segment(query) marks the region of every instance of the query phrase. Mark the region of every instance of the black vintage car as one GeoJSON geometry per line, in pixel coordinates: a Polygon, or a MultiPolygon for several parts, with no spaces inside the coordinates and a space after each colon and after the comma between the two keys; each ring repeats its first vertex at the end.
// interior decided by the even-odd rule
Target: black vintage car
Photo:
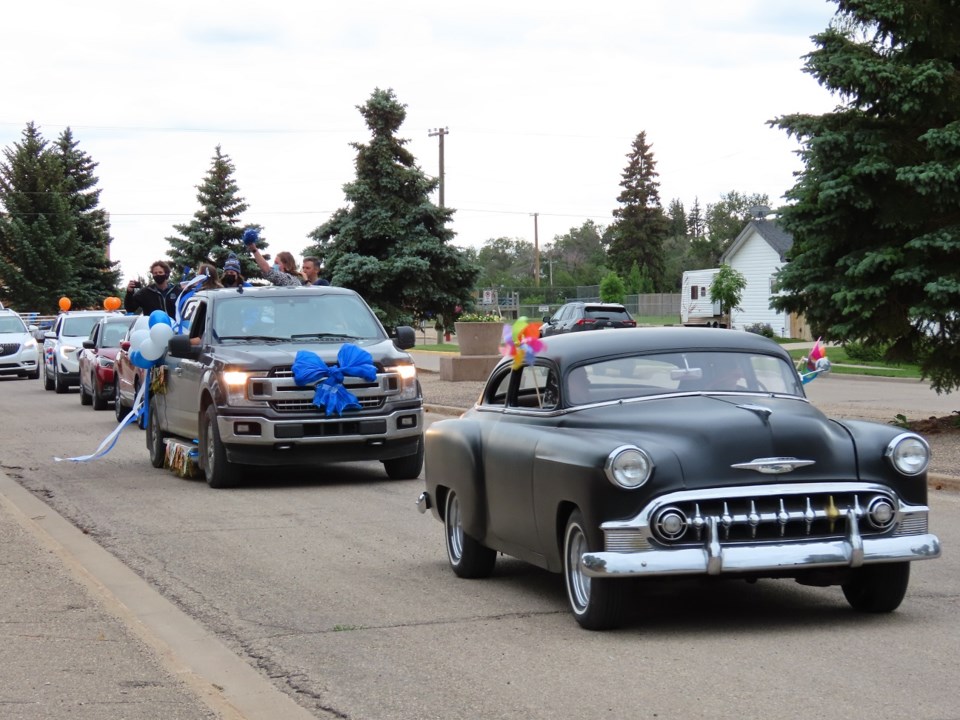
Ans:
{"type": "Polygon", "coordinates": [[[477,404],[459,418],[435,422],[425,436],[426,487],[417,504],[443,522],[449,563],[458,576],[472,579],[491,575],[498,551],[563,575],[570,608],[581,627],[604,630],[621,622],[629,597],[624,579],[672,576],[793,579],[812,586],[840,585],[851,607],[862,612],[891,612],[899,606],[908,587],[910,561],[939,557],[940,540],[928,530],[927,484],[928,446],[920,436],[891,425],[827,418],[806,399],[799,374],[786,351],[770,340],[750,333],[689,328],[650,328],[550,337],[531,363],[517,369],[505,358],[493,371],[477,404]]]}

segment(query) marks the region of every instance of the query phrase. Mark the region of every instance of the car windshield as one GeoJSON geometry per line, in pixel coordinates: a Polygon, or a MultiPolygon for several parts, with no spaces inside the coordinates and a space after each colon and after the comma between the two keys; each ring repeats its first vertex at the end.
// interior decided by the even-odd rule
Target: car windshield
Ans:
{"type": "Polygon", "coordinates": [[[105,324],[102,330],[101,346],[107,348],[119,348],[121,341],[129,328],[129,323],[112,322],[105,324]]]}
{"type": "Polygon", "coordinates": [[[22,333],[27,331],[21,319],[17,316],[10,315],[8,316],[0,316],[0,333],[22,333]]]}
{"type": "Polygon", "coordinates": [[[220,300],[216,303],[213,321],[214,338],[222,340],[332,341],[355,340],[369,338],[382,338],[383,333],[375,317],[365,304],[355,295],[328,294],[312,295],[298,296],[242,296],[220,300]]]}
{"type": "Polygon", "coordinates": [[[101,316],[78,316],[65,318],[62,327],[61,335],[73,337],[87,337],[95,325],[101,318],[101,316]]]}
{"type": "Polygon", "coordinates": [[[742,352],[696,351],[633,355],[578,365],[566,374],[567,398],[574,405],[613,400],[681,392],[742,392],[771,393],[803,396],[802,388],[796,369],[784,359],[768,355],[742,352]]]}

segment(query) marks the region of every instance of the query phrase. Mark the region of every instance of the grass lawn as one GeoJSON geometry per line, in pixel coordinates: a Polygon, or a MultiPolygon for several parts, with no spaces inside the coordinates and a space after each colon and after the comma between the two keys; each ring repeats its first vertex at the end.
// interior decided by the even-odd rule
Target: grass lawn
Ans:
{"type": "MultiPolygon", "coordinates": [[[[892,364],[879,361],[866,362],[849,358],[843,347],[830,347],[827,351],[827,356],[831,363],[831,372],[837,374],[846,374],[885,377],[914,378],[918,380],[921,376],[919,366],[911,364],[892,364]]],[[[805,356],[809,350],[799,349],[788,350],[792,358],[796,361],[805,356]]]]}

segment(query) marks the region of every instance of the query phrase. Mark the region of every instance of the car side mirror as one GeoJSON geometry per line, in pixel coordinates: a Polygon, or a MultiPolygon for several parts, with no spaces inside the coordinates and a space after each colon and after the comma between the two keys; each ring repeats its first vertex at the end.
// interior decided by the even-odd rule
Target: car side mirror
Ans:
{"type": "Polygon", "coordinates": [[[121,341],[120,346],[119,344],[120,349],[126,352],[128,352],[130,348],[131,344],[129,341],[121,341]]]}
{"type": "Polygon", "coordinates": [[[190,337],[186,335],[174,335],[168,342],[168,354],[172,357],[184,359],[198,359],[201,353],[201,347],[198,345],[193,345],[190,341],[190,337]]]}
{"type": "Polygon", "coordinates": [[[406,350],[415,346],[416,340],[416,331],[410,326],[398,326],[395,330],[394,344],[401,350],[406,350]]]}
{"type": "Polygon", "coordinates": [[[90,340],[83,340],[82,345],[83,348],[88,349],[95,349],[96,346],[94,342],[90,340]]]}
{"type": "Polygon", "coordinates": [[[51,331],[48,331],[44,333],[44,339],[46,339],[55,340],[57,336],[56,337],[56,333],[51,331]]]}
{"type": "Polygon", "coordinates": [[[549,324],[551,320],[550,316],[544,316],[543,319],[543,323],[548,324],[549,324]]]}

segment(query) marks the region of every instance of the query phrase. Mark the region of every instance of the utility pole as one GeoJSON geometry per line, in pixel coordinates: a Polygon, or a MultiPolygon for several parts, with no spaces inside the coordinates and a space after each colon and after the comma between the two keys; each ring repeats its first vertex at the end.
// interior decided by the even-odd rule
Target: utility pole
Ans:
{"type": "Polygon", "coordinates": [[[538,238],[538,213],[532,213],[534,220],[534,243],[535,247],[534,266],[534,273],[535,287],[540,287],[540,258],[538,238]]]}
{"type": "Polygon", "coordinates": [[[444,136],[450,133],[448,128],[437,128],[432,130],[428,131],[428,137],[439,137],[439,207],[444,209],[444,136]]]}

